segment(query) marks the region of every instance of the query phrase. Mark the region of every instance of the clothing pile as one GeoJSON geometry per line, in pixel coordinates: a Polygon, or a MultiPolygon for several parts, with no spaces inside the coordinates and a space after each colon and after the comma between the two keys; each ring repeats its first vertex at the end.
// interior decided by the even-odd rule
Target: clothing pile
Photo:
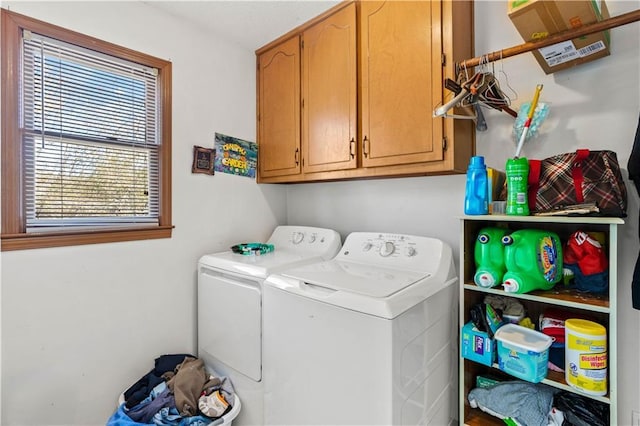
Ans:
{"type": "Polygon", "coordinates": [[[608,426],[609,407],[601,402],[592,400],[572,392],[559,390],[540,383],[532,383],[521,381],[504,381],[482,387],[476,387],[469,392],[468,398],[471,408],[478,408],[491,415],[500,418],[507,424],[513,426],[608,426]]]}
{"type": "Polygon", "coordinates": [[[229,379],[209,374],[206,370],[202,360],[188,354],[162,355],[155,360],[155,367],[148,373],[142,377],[124,393],[124,401],[107,422],[107,426],[129,426],[154,424],[160,426],[207,426],[222,422],[222,417],[231,410],[235,403],[234,389],[229,379]]]}

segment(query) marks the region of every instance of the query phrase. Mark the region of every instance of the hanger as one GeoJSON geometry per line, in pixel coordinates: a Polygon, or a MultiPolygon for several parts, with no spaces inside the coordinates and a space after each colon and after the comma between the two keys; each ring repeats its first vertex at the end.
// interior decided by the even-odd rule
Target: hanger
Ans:
{"type": "Polygon", "coordinates": [[[467,69],[465,66],[464,73],[460,70],[458,77],[458,81],[466,80],[465,84],[460,84],[448,78],[446,79],[444,84],[446,88],[454,92],[456,96],[446,103],[436,108],[433,113],[433,117],[451,118],[476,120],[478,116],[474,114],[472,115],[448,114],[448,111],[457,106],[466,106],[462,104],[464,99],[471,95],[468,85],[466,84],[469,80],[467,69]]]}
{"type": "Polygon", "coordinates": [[[466,88],[462,88],[459,94],[445,104],[435,109],[433,113],[433,117],[453,118],[464,119],[476,119],[476,116],[472,115],[448,114],[448,111],[462,102],[462,100],[471,94],[466,88]]]}
{"type": "Polygon", "coordinates": [[[477,130],[486,130],[486,123],[480,106],[483,104],[497,110],[506,112],[513,117],[517,117],[517,112],[510,108],[511,99],[504,94],[500,88],[499,82],[494,73],[488,69],[489,59],[488,58],[482,59],[478,67],[478,71],[470,77],[466,67],[459,71],[458,81],[463,83],[453,82],[450,78],[445,79],[445,87],[453,92],[457,95],[448,102],[434,110],[433,116],[438,117],[468,119],[474,119],[477,123],[477,130]],[[470,115],[448,114],[448,110],[458,106],[473,106],[475,110],[475,115],[470,115]]]}

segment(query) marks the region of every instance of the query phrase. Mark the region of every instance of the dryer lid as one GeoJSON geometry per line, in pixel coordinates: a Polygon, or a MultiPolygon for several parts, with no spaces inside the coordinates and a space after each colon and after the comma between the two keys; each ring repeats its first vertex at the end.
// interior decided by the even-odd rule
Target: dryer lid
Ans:
{"type": "Polygon", "coordinates": [[[247,256],[235,253],[231,251],[205,255],[200,260],[200,265],[211,268],[232,272],[246,276],[260,279],[264,279],[270,274],[289,266],[295,265],[306,261],[323,260],[318,256],[311,256],[288,250],[279,250],[277,251],[257,256],[247,256]]]}
{"type": "Polygon", "coordinates": [[[428,273],[396,269],[333,259],[331,260],[285,270],[281,275],[299,280],[312,285],[338,291],[342,291],[375,298],[385,298],[421,280],[430,277],[428,273]]]}
{"type": "Polygon", "coordinates": [[[287,267],[293,267],[306,263],[325,260],[332,258],[336,255],[341,246],[340,235],[335,231],[330,229],[304,226],[277,226],[267,242],[275,246],[274,251],[263,255],[247,256],[228,251],[205,255],[200,258],[200,266],[231,272],[257,279],[265,279],[268,275],[279,271],[287,267]]]}

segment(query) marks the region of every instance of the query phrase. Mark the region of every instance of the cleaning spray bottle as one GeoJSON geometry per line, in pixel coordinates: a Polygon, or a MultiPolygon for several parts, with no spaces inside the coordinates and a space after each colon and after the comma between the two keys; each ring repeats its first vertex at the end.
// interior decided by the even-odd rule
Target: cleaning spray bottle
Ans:
{"type": "Polygon", "coordinates": [[[471,157],[467,172],[467,177],[465,190],[464,213],[468,215],[484,215],[488,214],[488,183],[486,166],[484,162],[484,157],[480,156],[471,157]]]}

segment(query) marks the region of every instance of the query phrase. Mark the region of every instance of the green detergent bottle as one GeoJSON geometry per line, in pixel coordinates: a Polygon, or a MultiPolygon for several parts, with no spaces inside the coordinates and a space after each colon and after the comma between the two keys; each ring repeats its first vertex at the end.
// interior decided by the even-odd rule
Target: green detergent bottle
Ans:
{"type": "Polygon", "coordinates": [[[540,289],[549,290],[563,278],[563,265],[562,246],[559,236],[551,231],[525,229],[516,231],[503,237],[505,263],[507,271],[503,278],[503,285],[505,292],[518,293],[525,293],[540,289]]]}
{"type": "Polygon", "coordinates": [[[504,246],[501,239],[509,232],[506,228],[488,227],[480,230],[476,239],[474,250],[474,256],[476,268],[476,272],[474,276],[474,283],[480,287],[489,288],[502,284],[503,276],[506,270],[504,255],[504,246]]]}
{"type": "Polygon", "coordinates": [[[528,204],[528,186],[529,166],[527,158],[521,157],[518,157],[507,160],[505,169],[506,175],[507,186],[506,215],[515,215],[526,216],[530,214],[530,210],[528,204]]]}

